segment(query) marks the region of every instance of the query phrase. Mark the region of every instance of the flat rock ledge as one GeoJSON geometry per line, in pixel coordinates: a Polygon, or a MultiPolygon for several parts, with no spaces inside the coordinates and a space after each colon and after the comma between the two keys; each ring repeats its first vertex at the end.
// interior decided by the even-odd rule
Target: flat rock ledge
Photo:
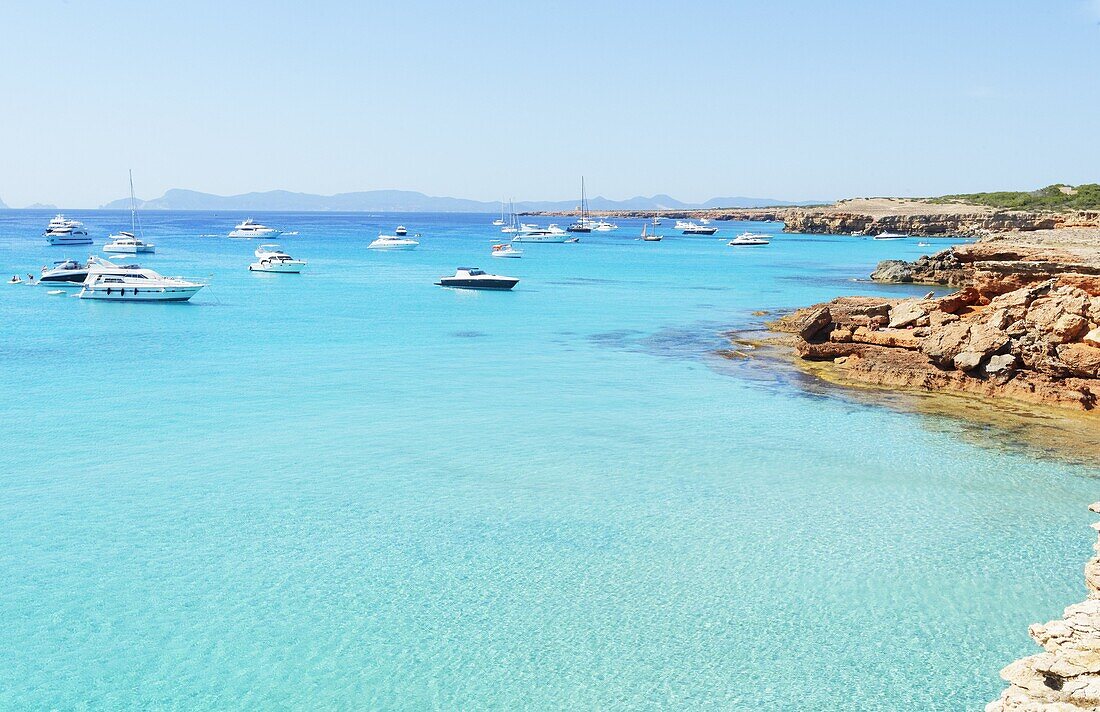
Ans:
{"type": "MultiPolygon", "coordinates": [[[[1100,711],[1100,540],[1093,546],[1096,553],[1085,565],[1086,601],[1065,608],[1063,618],[1043,624],[1032,624],[1028,633],[1045,652],[1017,660],[1001,670],[1000,675],[1010,685],[999,698],[986,706],[986,712],[1073,712],[1081,710],[1100,711]]],[[[1090,511],[1100,514],[1100,501],[1089,506],[1090,511]]],[[[1093,523],[1092,527],[1100,533],[1100,523],[1093,523]]]]}
{"type": "Polygon", "coordinates": [[[945,296],[895,300],[867,297],[843,297],[794,312],[771,324],[775,330],[792,333],[797,354],[807,361],[830,362],[839,380],[880,387],[976,395],[1088,411],[1096,409],[1100,395],[1100,283],[1092,292],[1053,279],[992,296],[971,286],[945,296]]]}

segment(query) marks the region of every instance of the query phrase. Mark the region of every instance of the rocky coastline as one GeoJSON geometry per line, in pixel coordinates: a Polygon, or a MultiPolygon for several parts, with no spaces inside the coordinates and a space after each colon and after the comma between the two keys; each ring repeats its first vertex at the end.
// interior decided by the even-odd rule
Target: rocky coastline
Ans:
{"type": "MultiPolygon", "coordinates": [[[[898,232],[918,236],[983,236],[1012,231],[1059,230],[1069,228],[1100,228],[1100,211],[1038,212],[1001,210],[958,202],[941,202],[919,199],[885,198],[863,198],[840,201],[831,205],[810,207],[724,208],[696,210],[640,210],[594,211],[596,217],[627,219],[648,219],[656,216],[673,219],[728,221],[783,221],[785,232],[794,233],[841,235],[873,235],[885,232],[898,232]]],[[[537,216],[571,217],[571,212],[552,211],[524,213],[537,216]]]]}
{"type": "MultiPolygon", "coordinates": [[[[1100,709],[1100,538],[1093,547],[1096,553],[1085,565],[1084,574],[1087,596],[1084,601],[1067,607],[1062,618],[1043,624],[1032,624],[1027,632],[1044,652],[1017,660],[1004,668],[999,675],[1010,685],[999,698],[986,706],[986,712],[1073,712],[1100,709]]],[[[1100,514],[1100,501],[1088,506],[1091,512],[1100,514]]],[[[1091,526],[1100,533],[1100,521],[1091,526]]]]}

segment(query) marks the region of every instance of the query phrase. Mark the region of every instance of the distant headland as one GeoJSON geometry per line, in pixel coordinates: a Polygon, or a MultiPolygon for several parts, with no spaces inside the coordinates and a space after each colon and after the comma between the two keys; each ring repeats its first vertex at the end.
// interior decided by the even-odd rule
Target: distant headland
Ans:
{"type": "MultiPolygon", "coordinates": [[[[183,189],[171,189],[159,198],[138,201],[139,210],[199,210],[376,212],[414,212],[499,213],[502,207],[501,201],[482,201],[450,197],[431,196],[420,192],[400,190],[375,190],[326,195],[320,195],[279,190],[223,196],[183,189]]],[[[655,195],[650,197],[640,196],[624,200],[613,200],[598,196],[589,200],[591,208],[601,210],[680,210],[787,206],[819,204],[815,202],[802,203],[766,198],[738,197],[716,197],[701,203],[687,203],[665,195],[655,195]]],[[[519,212],[541,211],[571,211],[576,209],[577,200],[560,201],[516,201],[513,208],[519,212]]],[[[129,209],[129,197],[103,204],[100,209],[129,209]]]]}

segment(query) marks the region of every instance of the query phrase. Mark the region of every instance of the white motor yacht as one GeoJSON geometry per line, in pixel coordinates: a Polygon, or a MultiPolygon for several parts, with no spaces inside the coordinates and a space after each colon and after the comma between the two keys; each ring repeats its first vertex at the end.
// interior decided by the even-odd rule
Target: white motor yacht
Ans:
{"type": "Polygon", "coordinates": [[[684,235],[713,235],[717,232],[717,228],[705,225],[699,225],[693,222],[689,222],[678,221],[675,228],[681,230],[684,235]]]}
{"type": "Polygon", "coordinates": [[[502,243],[500,244],[493,244],[492,249],[491,256],[495,258],[521,258],[523,255],[523,251],[515,249],[510,243],[502,243]]]}
{"type": "Polygon", "coordinates": [[[139,265],[118,265],[91,255],[86,263],[68,259],[55,262],[53,267],[43,266],[37,284],[50,287],[59,287],[78,288],[82,286],[88,275],[90,270],[97,268],[110,269],[114,268],[139,269],[139,265]]]}
{"type": "Polygon", "coordinates": [[[455,276],[441,277],[438,286],[466,289],[497,290],[510,290],[518,283],[519,279],[510,277],[489,274],[478,268],[461,267],[456,270],[455,276]]]}
{"type": "Polygon", "coordinates": [[[728,246],[764,246],[770,244],[770,239],[767,235],[749,232],[745,232],[728,242],[728,246]]]}
{"type": "Polygon", "coordinates": [[[873,239],[876,240],[890,240],[905,239],[909,237],[907,234],[895,233],[887,231],[874,236],[873,239]]]}
{"type": "Polygon", "coordinates": [[[152,301],[187,301],[206,285],[202,283],[191,281],[178,277],[165,277],[152,270],[133,266],[121,266],[108,263],[105,267],[102,262],[91,267],[78,295],[81,299],[95,299],[113,301],[143,302],[152,301]]]}
{"type": "Polygon", "coordinates": [[[81,222],[67,219],[59,213],[49,223],[43,234],[47,239],[49,245],[68,245],[91,244],[92,240],[81,222]]]}
{"type": "Polygon", "coordinates": [[[403,237],[407,235],[407,229],[404,225],[399,225],[395,231],[395,235],[403,237]]]}
{"type": "Polygon", "coordinates": [[[118,234],[110,236],[113,241],[103,246],[103,252],[114,253],[132,254],[143,253],[155,253],[155,244],[148,243],[139,238],[135,237],[133,233],[121,231],[118,234]]]}
{"type": "Polygon", "coordinates": [[[367,248],[371,249],[404,250],[411,250],[416,248],[420,243],[413,238],[390,235],[380,234],[378,238],[370,243],[367,248]]]}
{"type": "Polygon", "coordinates": [[[592,225],[592,230],[598,232],[610,232],[618,229],[618,225],[601,220],[592,225]]]}
{"type": "Polygon", "coordinates": [[[265,238],[275,238],[282,234],[282,231],[255,222],[252,218],[248,218],[234,227],[236,228],[227,235],[231,238],[242,238],[246,239],[265,238]]]}
{"type": "Polygon", "coordinates": [[[258,261],[249,265],[249,271],[297,274],[301,272],[302,267],[306,265],[305,261],[295,259],[281,250],[277,244],[265,244],[256,249],[254,254],[258,261]]]}
{"type": "Polygon", "coordinates": [[[553,224],[544,229],[535,225],[523,224],[518,234],[513,238],[512,242],[549,243],[559,243],[576,242],[578,238],[570,237],[568,232],[553,224]]]}

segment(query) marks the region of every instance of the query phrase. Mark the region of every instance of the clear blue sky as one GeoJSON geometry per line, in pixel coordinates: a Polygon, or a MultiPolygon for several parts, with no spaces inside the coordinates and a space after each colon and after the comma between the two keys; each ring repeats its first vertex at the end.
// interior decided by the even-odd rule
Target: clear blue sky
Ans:
{"type": "Polygon", "coordinates": [[[14,207],[37,201],[87,208],[127,194],[126,168],[134,168],[139,197],[155,197],[173,186],[224,194],[279,188],[320,194],[391,187],[468,198],[566,199],[576,196],[579,175],[586,174],[592,192],[616,198],[663,192],[688,201],[733,194],[803,199],[860,195],[916,195],[1100,181],[1100,0],[729,0],[725,2],[428,2],[392,0],[388,2],[107,2],[40,0],[0,4],[0,198],[14,207]]]}

